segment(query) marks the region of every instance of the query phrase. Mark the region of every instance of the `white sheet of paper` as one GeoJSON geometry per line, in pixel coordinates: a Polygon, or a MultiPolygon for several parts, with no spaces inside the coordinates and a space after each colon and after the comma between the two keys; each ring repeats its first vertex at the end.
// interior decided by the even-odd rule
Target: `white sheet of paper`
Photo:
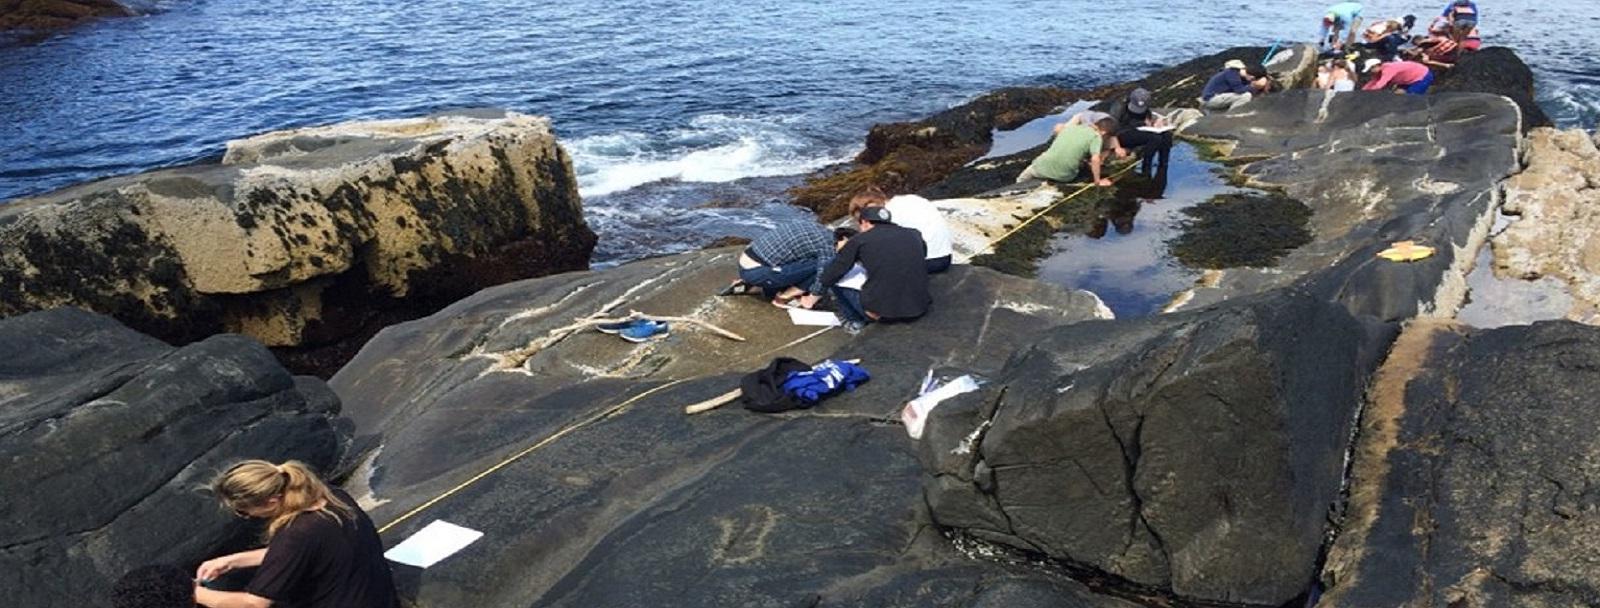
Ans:
{"type": "Polygon", "coordinates": [[[440,520],[435,520],[396,546],[385,552],[384,557],[395,562],[423,568],[429,567],[466,547],[483,536],[483,532],[473,530],[440,520]]]}
{"type": "Polygon", "coordinates": [[[834,284],[839,287],[858,290],[862,289],[866,281],[867,277],[864,267],[857,264],[834,284]]]}
{"type": "Polygon", "coordinates": [[[840,325],[837,316],[833,313],[828,311],[810,310],[798,308],[789,308],[788,312],[793,324],[805,326],[821,326],[825,327],[840,325]]]}

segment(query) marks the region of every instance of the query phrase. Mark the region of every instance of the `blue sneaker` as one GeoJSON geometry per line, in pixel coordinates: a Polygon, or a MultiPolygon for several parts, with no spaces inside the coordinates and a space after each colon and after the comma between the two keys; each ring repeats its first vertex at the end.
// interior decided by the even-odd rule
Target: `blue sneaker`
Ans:
{"type": "Polygon", "coordinates": [[[621,330],[620,334],[622,338],[631,342],[640,343],[666,336],[669,332],[668,323],[642,320],[640,324],[621,330]]]}
{"type": "Polygon", "coordinates": [[[629,328],[644,324],[653,323],[646,319],[633,319],[615,323],[601,324],[596,326],[597,330],[603,333],[616,335],[629,328]]]}

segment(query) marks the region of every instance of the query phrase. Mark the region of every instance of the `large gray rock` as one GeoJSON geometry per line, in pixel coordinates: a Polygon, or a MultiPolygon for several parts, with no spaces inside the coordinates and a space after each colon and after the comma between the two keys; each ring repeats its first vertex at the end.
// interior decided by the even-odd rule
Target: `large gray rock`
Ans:
{"type": "Polygon", "coordinates": [[[1351,483],[1348,516],[1330,555],[1324,577],[1329,589],[1321,606],[1474,608],[1490,606],[1600,606],[1600,561],[1593,545],[1600,534],[1600,512],[1596,508],[1596,471],[1600,469],[1600,420],[1593,415],[1594,387],[1600,383],[1600,329],[1562,321],[1482,331],[1441,323],[1408,326],[1376,381],[1365,416],[1351,483]]]}
{"type": "Polygon", "coordinates": [[[1312,208],[1313,241],[1289,253],[1272,269],[1232,269],[1210,275],[1174,305],[1178,312],[1153,319],[1076,325],[1053,330],[1015,355],[987,395],[939,412],[922,455],[934,474],[925,487],[937,523],[1097,572],[1178,600],[1278,606],[1310,589],[1328,529],[1327,516],[1339,506],[1344,459],[1363,392],[1395,331],[1394,322],[1420,315],[1449,315],[1464,297],[1464,279],[1494,217],[1499,181],[1516,168],[1519,116],[1516,106],[1502,97],[1472,93],[1420,97],[1292,91],[1264,97],[1237,111],[1204,117],[1186,132],[1216,142],[1250,182],[1279,189],[1312,208]],[[1382,261],[1374,254],[1401,239],[1437,247],[1435,256],[1412,264],[1382,261]]]}
{"type": "Polygon", "coordinates": [[[1194,288],[1188,309],[1287,285],[1313,273],[1337,291],[1334,296],[1354,313],[1394,322],[1418,315],[1452,315],[1465,297],[1465,274],[1488,235],[1499,200],[1499,182],[1517,170],[1520,116],[1517,106],[1502,96],[1466,93],[1414,96],[1359,92],[1328,95],[1320,91],[1297,90],[1265,96],[1232,113],[1208,115],[1186,131],[1187,135],[1218,142],[1226,157],[1245,164],[1240,171],[1250,184],[1280,190],[1311,207],[1313,242],[1290,252],[1272,269],[1228,269],[1214,282],[1194,288]],[[1433,257],[1406,265],[1377,261],[1374,254],[1403,239],[1437,248],[1433,257]]]}
{"type": "Polygon", "coordinates": [[[992,373],[1017,344],[1045,328],[1096,317],[1102,310],[1093,296],[963,266],[934,279],[934,311],[913,324],[873,326],[854,340],[835,330],[796,344],[815,329],[790,325],[785,314],[756,298],[710,296],[733,277],[735,251],[722,250],[645,261],[601,272],[568,274],[492,288],[428,318],[383,331],[331,381],[362,433],[381,437],[381,447],[352,483],[381,526],[512,456],[530,452],[386,531],[386,542],[395,542],[436,518],[487,532],[483,539],[436,567],[399,570],[403,590],[424,606],[858,606],[989,606],[1121,606],[1047,570],[965,558],[931,525],[923,508],[920,467],[896,413],[930,369],[992,373]],[[760,416],[733,406],[689,417],[682,408],[737,387],[737,377],[779,354],[799,358],[860,357],[874,380],[807,412],[760,416]],[[731,341],[680,323],[665,340],[636,345],[591,330],[551,343],[549,331],[596,312],[630,310],[698,318],[749,337],[747,342],[731,341]]]}
{"type": "Polygon", "coordinates": [[[0,317],[69,305],[105,313],[149,334],[181,343],[223,331],[244,333],[275,347],[341,338],[368,309],[403,298],[459,298],[491,284],[585,267],[595,239],[583,220],[570,163],[543,118],[491,111],[398,120],[361,122],[272,133],[230,143],[222,163],[197,165],[102,180],[0,205],[0,317]]]}
{"type": "Polygon", "coordinates": [[[112,583],[129,569],[153,563],[193,564],[241,538],[241,523],[200,490],[224,465],[241,458],[299,459],[327,472],[338,461],[351,436],[348,424],[337,422],[338,398],[318,379],[290,376],[258,342],[237,335],[218,336],[178,349],[134,332],[108,318],[74,309],[57,309],[0,321],[0,412],[0,482],[6,489],[0,508],[0,583],[8,605],[39,607],[101,605],[112,583]]]}
{"type": "Polygon", "coordinates": [[[1137,586],[1191,601],[1277,606],[1306,591],[1313,582],[1328,510],[1338,501],[1343,460],[1366,375],[1376,366],[1390,333],[1383,326],[1359,320],[1321,294],[1281,290],[1204,310],[1129,321],[1084,323],[1051,330],[1013,357],[985,395],[935,413],[922,455],[935,475],[926,485],[930,508],[938,524],[1117,577],[1137,586]]]}
{"type": "Polygon", "coordinates": [[[1526,168],[1506,182],[1504,213],[1518,218],[1492,239],[1496,276],[1533,281],[1548,276],[1565,283],[1574,299],[1574,306],[1566,312],[1567,319],[1594,322],[1600,319],[1600,239],[1590,238],[1600,227],[1600,192],[1593,187],[1600,182],[1600,151],[1587,132],[1577,129],[1562,131],[1543,128],[1533,130],[1528,136],[1523,157],[1526,168]]]}

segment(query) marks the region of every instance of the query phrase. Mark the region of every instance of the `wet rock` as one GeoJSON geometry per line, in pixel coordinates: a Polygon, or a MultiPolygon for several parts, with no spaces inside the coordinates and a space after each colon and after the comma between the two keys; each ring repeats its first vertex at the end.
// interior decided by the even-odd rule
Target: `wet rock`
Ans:
{"type": "Polygon", "coordinates": [[[993,373],[1017,344],[1043,329],[1096,316],[1095,297],[962,265],[934,278],[935,303],[928,317],[911,324],[871,326],[860,337],[790,325],[785,314],[758,298],[711,296],[733,278],[737,250],[727,249],[648,260],[600,272],[568,274],[490,288],[431,317],[384,330],[331,381],[363,434],[381,438],[379,449],[352,483],[381,526],[512,455],[529,451],[489,476],[391,528],[385,539],[398,541],[436,517],[486,532],[484,539],[428,571],[401,569],[404,591],[424,606],[612,606],[653,604],[783,606],[885,606],[980,605],[1014,596],[1035,598],[1015,605],[1123,606],[1049,571],[961,557],[931,524],[923,510],[922,471],[896,413],[933,367],[941,374],[993,373]],[[734,389],[738,377],[780,354],[815,362],[825,357],[859,358],[874,378],[855,391],[824,402],[819,408],[780,415],[758,415],[733,406],[689,417],[682,408],[734,389]],[[551,331],[584,316],[632,311],[697,318],[748,337],[738,343],[678,321],[662,340],[637,345],[591,330],[553,341],[551,331]]]}
{"type": "Polygon", "coordinates": [[[1566,318],[1580,321],[1600,318],[1600,242],[1590,237],[1600,228],[1600,189],[1600,152],[1587,133],[1580,130],[1560,131],[1541,127],[1528,135],[1523,156],[1525,166],[1521,172],[1506,181],[1503,213],[1518,218],[1492,239],[1496,276],[1533,281],[1547,276],[1564,282],[1576,300],[1566,318]]]}
{"type": "Polygon", "coordinates": [[[1600,329],[1563,321],[1479,331],[1438,322],[1409,326],[1374,383],[1354,463],[1348,513],[1323,575],[1329,589],[1322,605],[1447,607],[1520,606],[1583,606],[1600,604],[1600,561],[1590,547],[1600,524],[1595,505],[1593,472],[1600,461],[1600,424],[1592,414],[1592,388],[1600,379],[1600,329]]]}
{"type": "Polygon", "coordinates": [[[1488,47],[1476,52],[1464,54],[1452,68],[1436,70],[1436,80],[1429,93],[1460,92],[1488,93],[1505,96],[1513,100],[1521,110],[1523,117],[1522,131],[1526,132],[1537,127],[1549,127],[1553,124],[1537,103],[1534,88],[1534,78],[1531,70],[1511,49],[1504,47],[1488,47]]]}
{"type": "Polygon", "coordinates": [[[193,564],[254,533],[200,490],[217,471],[239,458],[298,459],[331,474],[350,438],[351,428],[337,420],[338,399],[319,379],[290,376],[258,342],[236,335],[217,336],[178,349],[130,330],[109,318],[73,309],[57,309],[0,320],[0,412],[0,481],[8,495],[0,504],[0,588],[6,589],[8,605],[39,607],[101,605],[113,582],[132,568],[154,563],[193,564]]]}
{"type": "Polygon", "coordinates": [[[458,298],[484,287],[522,278],[586,267],[595,238],[583,221],[569,158],[556,143],[546,119],[488,110],[404,120],[362,122],[278,132],[231,142],[221,164],[183,167],[103,180],[17,201],[0,208],[0,316],[71,304],[108,314],[139,330],[180,343],[224,331],[244,333],[273,346],[315,345],[344,339],[373,310],[458,298]]]}
{"type": "Polygon", "coordinates": [[[1314,241],[1285,255],[1274,269],[1228,269],[1214,285],[1196,287],[1185,300],[1188,309],[1292,284],[1309,276],[1328,286],[1353,313],[1393,322],[1421,314],[1452,314],[1465,297],[1465,275],[1492,226],[1500,181],[1516,170],[1520,115],[1515,105],[1500,96],[1464,93],[1412,96],[1372,93],[1325,94],[1319,91],[1298,90],[1266,96],[1233,113],[1208,115],[1185,131],[1185,135],[1219,143],[1219,155],[1236,166],[1245,185],[1279,191],[1314,210],[1308,225],[1314,241]],[[1436,248],[1435,256],[1412,263],[1375,262],[1375,254],[1400,240],[1412,240],[1436,248]]]}
{"type": "Polygon", "coordinates": [[[1012,128],[1049,113],[1058,106],[1078,98],[1076,93],[1056,88],[1010,88],[996,91],[923,120],[875,125],[869,132],[865,150],[855,158],[855,167],[833,170],[813,177],[792,191],[795,204],[812,209],[826,221],[841,217],[847,212],[847,199],[871,184],[890,192],[913,192],[935,182],[985,153],[992,141],[992,130],[1012,128]]]}
{"type": "Polygon", "coordinates": [[[1325,294],[1289,288],[1198,311],[1126,321],[1082,323],[1050,330],[1014,355],[983,395],[960,406],[935,411],[921,455],[934,474],[924,488],[936,523],[1123,580],[1124,585],[1183,601],[1279,606],[1306,591],[1314,579],[1328,512],[1337,502],[1351,424],[1369,373],[1375,368],[1391,333],[1384,326],[1355,318],[1325,294]]]}
{"type": "MultiPolygon", "coordinates": [[[[1253,64],[1263,62],[1269,47],[1240,47],[1196,59],[1152,73],[1145,78],[1083,90],[1071,91],[1055,88],[1005,88],[923,120],[874,126],[867,138],[866,148],[850,167],[838,167],[820,172],[792,191],[796,204],[812,209],[827,221],[844,215],[849,197],[871,184],[893,193],[921,191],[932,199],[968,196],[1003,184],[984,181],[981,187],[935,186],[948,177],[965,171],[964,167],[988,152],[994,129],[1011,129],[1055,111],[1058,107],[1075,100],[1111,100],[1140,86],[1152,91],[1155,107],[1194,106],[1206,80],[1228,60],[1239,59],[1253,64]]],[[[1308,64],[1304,48],[1294,47],[1274,56],[1282,61],[1270,67],[1274,76],[1285,82],[1304,80],[1308,64]]],[[[1026,160],[1006,177],[1001,180],[1013,179],[1026,165],[1026,160]]],[[[1000,162],[1008,169],[1017,161],[1011,156],[1000,162]]],[[[1037,151],[1012,156],[1033,159],[1037,151]]]]}
{"type": "Polygon", "coordinates": [[[0,32],[12,30],[50,30],[66,28],[97,18],[130,16],[136,13],[114,0],[0,0],[0,32]]]}

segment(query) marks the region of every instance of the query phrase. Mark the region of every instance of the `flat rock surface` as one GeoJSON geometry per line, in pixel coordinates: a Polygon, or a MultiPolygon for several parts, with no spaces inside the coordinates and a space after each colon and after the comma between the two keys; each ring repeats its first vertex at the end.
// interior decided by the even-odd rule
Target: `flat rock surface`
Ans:
{"type": "Polygon", "coordinates": [[[1592,546],[1600,527],[1593,488],[1600,454],[1600,425],[1592,414],[1593,390],[1600,378],[1600,329],[1561,320],[1482,331],[1438,322],[1409,326],[1374,384],[1354,464],[1349,512],[1323,576],[1329,590],[1322,605],[1360,607],[1592,606],[1600,602],[1600,562],[1592,546]]]}
{"type": "Polygon", "coordinates": [[[1465,296],[1464,276],[1493,223],[1498,183],[1516,171],[1520,118],[1517,107],[1502,97],[1472,93],[1413,96],[1360,92],[1329,95],[1319,91],[1297,90],[1263,97],[1232,113],[1208,115],[1187,130],[1186,135],[1223,142],[1227,158],[1246,163],[1241,170],[1249,185],[1277,189],[1312,208],[1312,242],[1289,253],[1272,269],[1228,269],[1214,284],[1196,287],[1186,307],[1192,308],[1283,286],[1315,273],[1318,280],[1343,286],[1335,296],[1354,313],[1395,322],[1419,314],[1452,314],[1465,296]],[[1375,258],[1377,253],[1404,239],[1435,248],[1434,256],[1413,263],[1392,263],[1375,258]]]}
{"type": "Polygon", "coordinates": [[[136,567],[157,563],[192,565],[253,534],[201,489],[225,466],[243,458],[299,459],[327,473],[333,471],[350,439],[349,424],[337,421],[338,400],[320,379],[290,376],[261,344],[240,336],[225,334],[177,349],[135,332],[106,317],[70,308],[0,319],[0,413],[0,476],[7,496],[0,503],[0,582],[8,605],[36,607],[78,607],[103,603],[114,581],[136,567]]]}
{"type": "Polygon", "coordinates": [[[423,320],[389,328],[332,379],[362,434],[382,438],[377,454],[351,483],[381,525],[512,456],[532,451],[387,531],[386,541],[396,542],[435,518],[486,531],[486,536],[457,556],[424,572],[402,568],[403,589],[425,606],[790,605],[976,606],[1018,597],[1016,606],[1119,606],[1056,574],[961,557],[926,519],[920,485],[922,473],[897,413],[928,372],[992,374],[1017,344],[1045,328],[1097,317],[1100,305],[1093,296],[964,266],[935,277],[933,311],[913,324],[872,326],[855,339],[833,329],[801,342],[817,328],[792,326],[785,313],[757,298],[711,296],[733,278],[737,250],[718,250],[639,262],[603,272],[567,274],[492,288],[423,320]],[[764,416],[732,406],[690,417],[682,408],[736,388],[738,377],[780,354],[814,362],[825,357],[860,358],[874,380],[811,410],[764,416]],[[700,319],[749,338],[738,343],[683,323],[673,323],[670,337],[639,345],[591,330],[528,349],[577,317],[632,311],[700,319]]]}

